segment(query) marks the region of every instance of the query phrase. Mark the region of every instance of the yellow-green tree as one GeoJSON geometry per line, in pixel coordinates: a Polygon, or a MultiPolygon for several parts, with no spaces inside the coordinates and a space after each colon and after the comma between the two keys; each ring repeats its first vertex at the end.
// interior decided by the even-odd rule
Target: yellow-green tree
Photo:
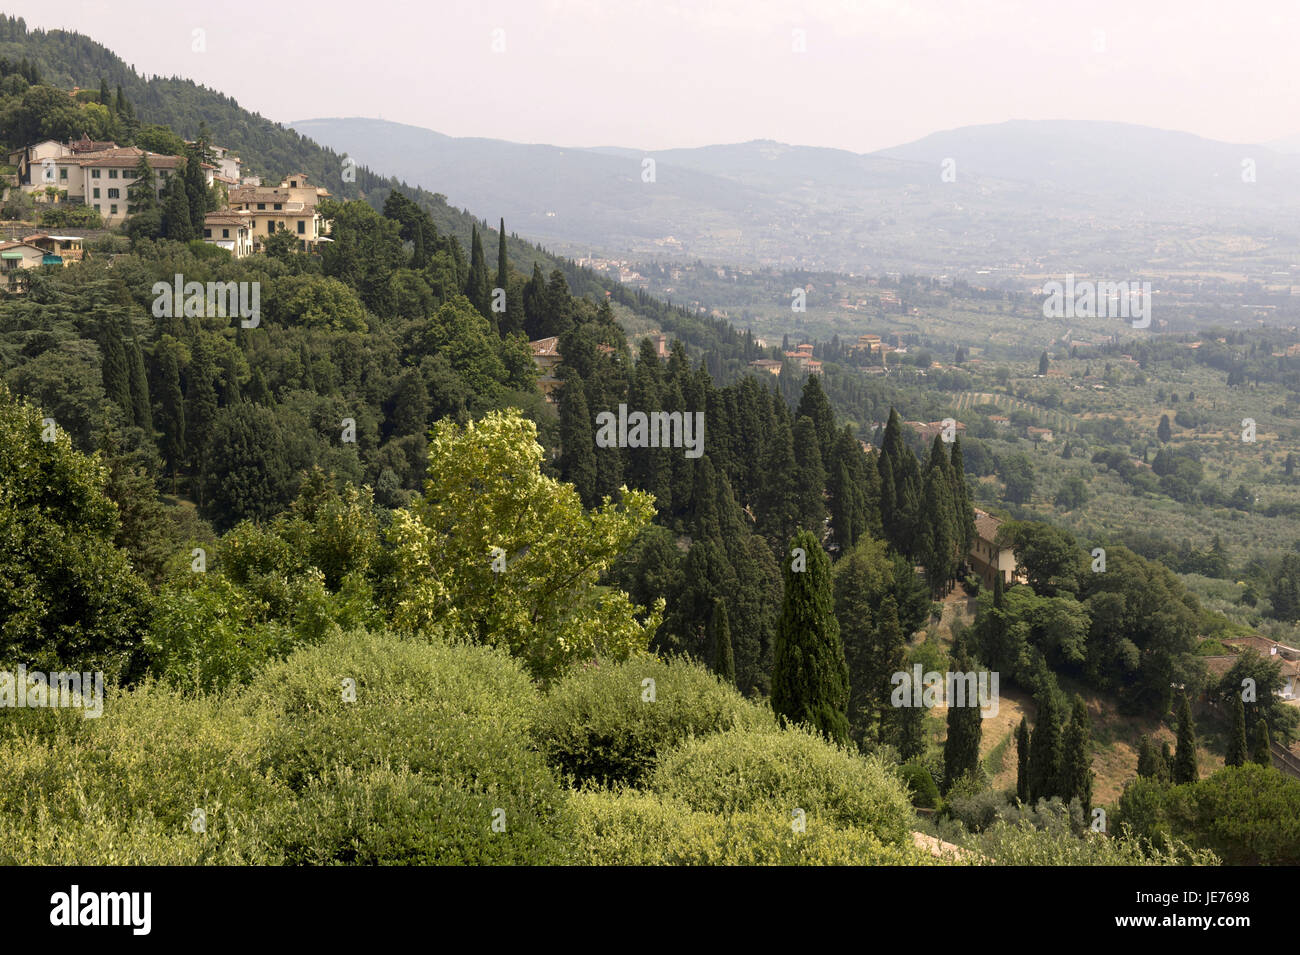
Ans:
{"type": "Polygon", "coordinates": [[[425,493],[408,510],[397,513],[390,530],[396,567],[391,585],[395,625],[412,632],[438,627],[508,649],[541,678],[553,676],[575,661],[601,656],[621,659],[646,648],[662,617],[662,599],[647,614],[622,591],[599,585],[602,574],[654,517],[654,503],[651,494],[623,489],[620,499],[586,512],[574,487],[541,474],[543,453],[534,424],[514,410],[493,412],[462,427],[447,419],[437,423],[432,431],[425,493]]]}

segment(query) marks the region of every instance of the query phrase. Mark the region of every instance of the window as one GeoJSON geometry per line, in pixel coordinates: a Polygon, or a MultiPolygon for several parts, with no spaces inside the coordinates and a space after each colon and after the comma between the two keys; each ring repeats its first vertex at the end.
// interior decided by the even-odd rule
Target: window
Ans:
{"type": "Polygon", "coordinates": [[[90,172],[93,179],[97,179],[101,178],[101,171],[98,169],[94,169],[90,172]]]}
{"type": "Polygon", "coordinates": [[[169,174],[169,170],[159,170],[159,176],[162,180],[168,178],[169,174]]]}
{"type": "Polygon", "coordinates": [[[257,205],[257,209],[260,210],[265,210],[266,206],[265,203],[258,203],[257,205]]]}
{"type": "Polygon", "coordinates": [[[60,180],[66,181],[68,177],[68,171],[66,167],[60,167],[59,172],[59,176],[60,180]]]}
{"type": "Polygon", "coordinates": [[[119,178],[118,169],[110,169],[109,172],[108,178],[113,179],[119,178]]]}
{"type": "Polygon", "coordinates": [[[108,198],[112,199],[115,198],[120,198],[120,190],[117,188],[108,188],[108,198]]]}
{"type": "Polygon", "coordinates": [[[93,187],[93,198],[97,199],[100,198],[100,187],[93,187]]]}
{"type": "Polygon", "coordinates": [[[226,239],[230,238],[229,237],[229,228],[223,228],[222,233],[222,237],[226,239]]]}
{"type": "Polygon", "coordinates": [[[275,221],[268,221],[268,233],[273,233],[275,230],[275,221]]]}
{"type": "Polygon", "coordinates": [[[274,206],[274,210],[278,211],[282,210],[282,204],[280,203],[275,203],[274,206]]]}
{"type": "Polygon", "coordinates": [[[293,188],[297,188],[297,180],[291,180],[290,183],[290,187],[293,188]]]}
{"type": "Polygon", "coordinates": [[[204,228],[204,239],[208,239],[212,238],[212,230],[209,228],[204,228]]]}
{"type": "Polygon", "coordinates": [[[102,211],[101,208],[100,204],[96,203],[94,206],[95,210],[98,212],[102,211]]]}
{"type": "Polygon", "coordinates": [[[305,234],[305,220],[298,220],[297,225],[297,230],[298,234],[305,234]]]}
{"type": "Polygon", "coordinates": [[[115,216],[118,214],[118,208],[117,204],[111,204],[110,211],[110,215],[115,216]]]}

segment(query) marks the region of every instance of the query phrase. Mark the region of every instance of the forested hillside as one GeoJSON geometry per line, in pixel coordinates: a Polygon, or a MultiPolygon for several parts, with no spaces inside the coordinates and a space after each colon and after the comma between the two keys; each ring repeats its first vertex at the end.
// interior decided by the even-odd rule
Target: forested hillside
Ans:
{"type": "MultiPolygon", "coordinates": [[[[976,441],[945,433],[924,442],[891,405],[898,384],[871,380],[829,355],[823,374],[754,372],[747,361],[765,354],[746,333],[615,287],[376,174],[343,183],[340,158],[189,83],[141,79],[84,37],[29,32],[9,19],[0,48],[0,122],[10,145],[78,135],[183,147],[183,140],[226,144],[258,170],[317,174],[335,196],[321,208],[333,229],[317,254],[276,238],[244,259],[200,240],[180,241],[135,227],[97,237],[79,263],[33,269],[29,290],[0,300],[0,665],[103,672],[112,715],[89,731],[27,712],[0,724],[0,764],[17,780],[0,801],[0,863],[57,855],[59,827],[75,826],[101,859],[206,862],[917,862],[911,806],[943,809],[950,836],[976,853],[942,861],[1147,862],[1292,859],[1295,851],[1278,833],[1300,786],[1268,777],[1272,800],[1246,835],[1199,819],[1188,804],[1230,805],[1259,773],[1234,741],[1226,777],[1200,781],[1189,697],[1230,706],[1242,677],[1260,688],[1233,733],[1267,758],[1268,741],[1294,735],[1295,711],[1277,701],[1278,664],[1250,656],[1218,680],[1201,663],[1201,646],[1239,630],[1200,603],[1165,566],[1109,542],[1105,573],[1088,564],[1092,544],[1043,521],[1005,521],[1001,539],[1017,551],[1014,583],[985,589],[966,570],[976,537],[976,441]],[[926,673],[993,671],[1034,710],[1017,737],[1017,789],[994,790],[978,707],[899,703],[895,685],[916,666],[926,673]],[[1118,804],[1110,839],[1091,836],[1095,742],[1085,692],[1154,723],[1179,710],[1177,752],[1145,751],[1135,796],[1118,804]],[[558,339],[557,402],[542,395],[530,340],[558,339]],[[212,806],[214,840],[197,849],[167,827],[201,806],[212,806]],[[624,328],[639,320],[669,334],[668,355],[624,328]],[[232,289],[251,313],[216,306],[212,288],[232,289]],[[809,815],[808,840],[791,839],[790,806],[809,815]],[[94,767],[72,780],[50,770],[72,759],[94,767]],[[953,616],[964,590],[976,609],[970,624],[953,616]],[[493,841],[500,811],[518,838],[493,841]],[[52,81],[89,85],[76,99],[52,81]]],[[[205,209],[201,178],[187,200],[205,209]]]]}

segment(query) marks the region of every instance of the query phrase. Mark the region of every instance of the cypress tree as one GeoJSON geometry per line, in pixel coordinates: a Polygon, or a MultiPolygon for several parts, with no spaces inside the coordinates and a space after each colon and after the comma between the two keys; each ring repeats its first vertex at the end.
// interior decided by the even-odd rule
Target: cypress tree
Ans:
{"type": "Polygon", "coordinates": [[[779,556],[782,543],[790,539],[798,528],[800,518],[799,505],[798,468],[795,458],[792,435],[787,416],[781,415],[771,431],[763,469],[764,479],[757,496],[756,506],[757,528],[779,556]]]}
{"type": "Polygon", "coordinates": [[[491,321],[493,317],[490,308],[490,300],[491,296],[488,272],[481,237],[475,224],[472,229],[470,266],[465,291],[467,297],[477,310],[491,321]]]}
{"type": "Polygon", "coordinates": [[[1055,788],[1060,775],[1062,727],[1051,690],[1044,690],[1031,739],[1029,767],[1029,783],[1030,797],[1033,802],[1056,795],[1055,788]]]}
{"type": "Polygon", "coordinates": [[[1248,754],[1244,705],[1239,692],[1233,692],[1233,707],[1231,728],[1229,733],[1225,765],[1230,766],[1241,766],[1245,764],[1248,754]]]}
{"type": "Polygon", "coordinates": [[[933,597],[939,599],[945,593],[954,574],[953,554],[954,550],[953,510],[951,498],[951,488],[941,468],[933,467],[928,472],[925,483],[922,538],[919,548],[921,559],[933,597]]]}
{"type": "Polygon", "coordinates": [[[824,491],[826,486],[826,474],[822,461],[815,424],[808,417],[800,417],[796,422],[792,438],[794,455],[798,470],[795,481],[796,507],[798,526],[813,531],[820,543],[826,512],[824,491]]]}
{"type": "Polygon", "coordinates": [[[1171,781],[1173,768],[1174,758],[1169,745],[1168,741],[1162,741],[1160,754],[1157,764],[1157,768],[1160,780],[1167,783],[1171,781]]]}
{"type": "Polygon", "coordinates": [[[964,455],[960,437],[956,437],[952,446],[950,460],[950,472],[954,490],[954,501],[958,535],[959,562],[964,561],[971,550],[975,539],[974,513],[971,495],[964,468],[964,455]]]}
{"type": "MultiPolygon", "coordinates": [[[[600,448],[594,446],[594,431],[593,433],[593,450],[596,466],[595,497],[598,501],[607,495],[614,499],[624,482],[623,469],[623,452],[619,447],[600,448]]],[[[598,411],[609,409],[612,402],[607,397],[607,392],[601,376],[598,372],[584,381],[584,390],[587,402],[588,414],[593,422],[598,411]]]]}
{"type": "Polygon", "coordinates": [[[1198,765],[1196,748],[1197,742],[1188,698],[1184,692],[1181,698],[1177,720],[1177,744],[1172,771],[1174,784],[1196,782],[1199,778],[1198,765]]]}
{"type": "Polygon", "coordinates": [[[812,421],[816,431],[819,450],[823,461],[830,461],[831,446],[836,434],[834,423],[834,414],[831,404],[822,387],[819,375],[811,374],[805,380],[800,400],[795,413],[796,418],[808,417],[812,421]]]}
{"type": "Polygon", "coordinates": [[[111,111],[113,111],[114,105],[109,93],[107,83],[105,78],[101,76],[99,92],[99,103],[103,105],[111,111]]]}
{"type": "Polygon", "coordinates": [[[1038,372],[1039,376],[1044,376],[1047,374],[1049,367],[1049,358],[1047,352],[1043,351],[1039,359],[1038,372]]]}
{"type": "Polygon", "coordinates": [[[429,260],[425,244],[424,225],[417,219],[414,223],[414,230],[412,264],[412,269],[421,270],[427,266],[429,260]]]}
{"type": "Polygon", "coordinates": [[[726,601],[720,597],[715,598],[711,624],[714,654],[713,664],[715,673],[729,686],[735,686],[736,679],[734,653],[732,642],[726,601]]]}
{"type": "Polygon", "coordinates": [[[134,406],[131,393],[130,380],[130,369],[122,336],[121,324],[119,320],[113,319],[105,323],[103,338],[101,345],[103,354],[101,371],[104,389],[109,398],[121,409],[125,423],[129,425],[134,424],[134,406]]]}
{"type": "Polygon", "coordinates": [[[593,424],[585,398],[582,380],[575,375],[569,375],[566,380],[560,394],[560,413],[561,473],[564,479],[574,485],[585,507],[594,507],[598,502],[595,497],[596,467],[593,424]]]}
{"type": "Polygon", "coordinates": [[[1157,779],[1161,777],[1159,762],[1160,757],[1150,737],[1144,734],[1139,740],[1137,770],[1139,777],[1157,779]]]}
{"type": "Polygon", "coordinates": [[[175,241],[189,241],[195,237],[192,222],[189,202],[184,185],[180,177],[173,176],[169,181],[164,193],[163,210],[163,227],[165,237],[175,241]]]}
{"type": "Polygon", "coordinates": [[[1257,764],[1265,766],[1272,766],[1272,761],[1270,750],[1270,736],[1266,721],[1261,718],[1256,720],[1253,760],[1257,764]]]}
{"type": "Polygon", "coordinates": [[[184,189],[188,203],[190,223],[194,238],[201,236],[208,203],[208,192],[204,173],[202,169],[203,156],[202,152],[204,145],[201,141],[188,149],[183,173],[184,189]]]}
{"type": "Polygon", "coordinates": [[[129,346],[129,373],[134,422],[152,439],[153,433],[153,424],[147,372],[144,359],[143,351],[137,338],[133,336],[129,346]]]}
{"type": "Polygon", "coordinates": [[[249,399],[254,403],[269,407],[274,403],[270,390],[265,377],[260,367],[255,367],[250,378],[249,387],[249,399]]]}
{"type": "Polygon", "coordinates": [[[774,647],[771,702],[774,712],[783,723],[808,725],[837,743],[846,743],[849,737],[846,711],[849,691],[847,666],[834,613],[829,559],[812,533],[805,530],[794,537],[786,551],[787,555],[797,547],[806,552],[806,570],[796,573],[788,556],[783,562],[785,590],[774,647]]]}
{"type": "Polygon", "coordinates": [[[892,709],[893,716],[895,745],[899,752],[901,761],[906,762],[924,755],[926,747],[924,731],[925,707],[903,706],[892,709]]]}
{"type": "Polygon", "coordinates": [[[202,465],[202,453],[218,411],[218,404],[216,388],[216,370],[210,347],[201,336],[194,343],[191,350],[192,358],[187,374],[185,417],[187,433],[194,438],[189,442],[192,467],[199,469],[202,465]]]}
{"type": "Polygon", "coordinates": [[[178,361],[174,348],[164,348],[161,358],[161,389],[158,422],[162,437],[162,453],[173,478],[173,491],[175,491],[175,478],[187,456],[184,398],[181,387],[178,361]]]}
{"type": "Polygon", "coordinates": [[[1027,719],[1023,715],[1017,730],[1016,740],[1017,744],[1017,799],[1022,803],[1029,803],[1030,732],[1027,719]]]}
{"type": "MultiPolygon", "coordinates": [[[[977,774],[979,767],[979,749],[982,733],[982,721],[978,698],[962,700],[964,705],[957,706],[955,698],[947,700],[947,735],[943,751],[945,786],[945,793],[963,776],[977,774]]],[[[953,669],[959,673],[968,672],[972,668],[964,646],[956,649],[953,658],[953,669]]]]}
{"type": "Polygon", "coordinates": [[[1157,429],[1157,436],[1161,443],[1168,443],[1172,436],[1169,418],[1167,414],[1162,414],[1157,429]]]}
{"type": "Polygon", "coordinates": [[[1062,779],[1059,787],[1061,798],[1067,802],[1076,798],[1081,802],[1085,816],[1090,815],[1092,793],[1093,775],[1091,769],[1091,735],[1090,720],[1086,705],[1081,697],[1076,696],[1073,705],[1072,717],[1066,729],[1063,747],[1062,779]]]}
{"type": "Polygon", "coordinates": [[[501,218],[499,224],[498,258],[496,276],[496,288],[507,289],[509,274],[506,240],[506,235],[504,227],[504,219],[501,218]]]}

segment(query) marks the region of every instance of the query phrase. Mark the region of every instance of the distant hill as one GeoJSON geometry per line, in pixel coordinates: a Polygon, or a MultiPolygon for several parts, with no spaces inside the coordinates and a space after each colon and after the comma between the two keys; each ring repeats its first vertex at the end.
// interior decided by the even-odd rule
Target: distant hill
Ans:
{"type": "MultiPolygon", "coordinates": [[[[1300,174],[1300,158],[1258,145],[1226,144],[1183,133],[1119,123],[1024,121],[957,129],[868,155],[765,141],[647,152],[623,147],[565,148],[483,139],[462,139],[387,121],[357,118],[300,120],[293,128],[417,183],[436,182],[475,209],[501,209],[522,233],[572,253],[594,251],[605,255],[858,271],[893,269],[942,272],[1131,269],[1160,260],[1156,249],[1211,233],[1232,249],[1260,238],[1279,261],[1300,247],[1296,221],[1300,197],[1292,186],[1300,174]],[[655,182],[642,182],[643,160],[655,160],[655,182]],[[1255,182],[1242,181],[1245,160],[1252,162],[1255,182]],[[956,179],[940,175],[947,159],[956,179]]],[[[1217,238],[1188,256],[1215,255],[1217,238]]]]}
{"type": "Polygon", "coordinates": [[[341,199],[362,199],[379,208],[391,190],[399,187],[430,213],[438,229],[456,235],[468,253],[471,230],[478,225],[486,248],[496,250],[498,218],[505,216],[508,234],[507,249],[512,266],[526,274],[536,265],[546,274],[557,267],[566,273],[572,293],[599,299],[607,296],[637,316],[636,330],[661,330],[704,352],[719,348],[729,354],[743,351],[743,336],[724,321],[694,314],[620,285],[518,236],[524,229],[504,203],[493,200],[474,201],[474,213],[452,205],[449,196],[469,205],[456,188],[457,183],[426,171],[417,184],[405,176],[400,147],[385,157],[364,148],[336,150],[243,108],[231,97],[184,79],[143,76],[106,47],[81,34],[59,30],[29,30],[21,18],[0,16],[0,56],[15,62],[25,58],[39,65],[42,82],[63,88],[97,88],[103,79],[114,90],[120,84],[142,122],[167,125],[185,138],[194,138],[204,122],[214,141],[241,156],[248,172],[276,179],[290,172],[303,172],[341,199]],[[357,161],[355,181],[343,181],[344,154],[357,161]]]}

